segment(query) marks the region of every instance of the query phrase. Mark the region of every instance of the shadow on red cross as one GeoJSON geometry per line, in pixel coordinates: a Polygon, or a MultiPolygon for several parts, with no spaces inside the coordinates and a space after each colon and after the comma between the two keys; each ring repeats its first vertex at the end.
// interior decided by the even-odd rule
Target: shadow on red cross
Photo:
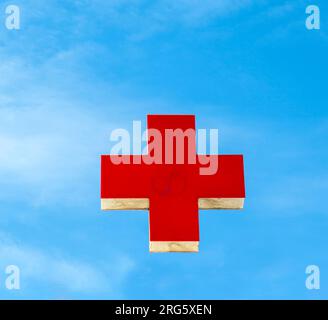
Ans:
{"type": "MultiPolygon", "coordinates": [[[[160,145],[163,161],[150,164],[146,161],[140,161],[140,156],[134,155],[101,155],[101,210],[149,210],[149,222],[150,252],[198,252],[199,244],[199,222],[198,209],[243,209],[245,194],[243,160],[243,155],[210,155],[217,160],[218,168],[213,174],[207,175],[200,174],[206,155],[196,155],[194,163],[176,161],[175,152],[173,163],[165,164],[165,147],[166,141],[160,145]]],[[[173,130],[180,129],[184,132],[190,129],[195,130],[195,115],[148,115],[148,130],[157,129],[165,138],[165,131],[169,129],[173,130]]],[[[184,160],[188,155],[188,144],[184,148],[184,160]]],[[[148,137],[148,146],[151,141],[148,137]]]]}

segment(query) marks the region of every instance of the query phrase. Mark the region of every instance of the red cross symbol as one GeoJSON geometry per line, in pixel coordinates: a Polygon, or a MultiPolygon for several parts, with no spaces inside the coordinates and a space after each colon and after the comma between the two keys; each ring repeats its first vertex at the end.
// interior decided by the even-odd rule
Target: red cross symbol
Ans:
{"type": "MultiPolygon", "coordinates": [[[[206,175],[200,173],[208,156],[196,154],[196,138],[189,144],[183,139],[183,160],[177,158],[177,149],[169,156],[171,162],[167,161],[167,151],[168,139],[166,135],[167,130],[171,132],[178,129],[185,134],[188,130],[195,133],[195,117],[190,115],[148,115],[148,130],[156,129],[164,137],[161,145],[157,145],[157,151],[160,151],[160,162],[152,163],[153,149],[140,162],[140,156],[134,155],[101,155],[101,210],[149,210],[150,252],[197,252],[199,245],[199,226],[198,209],[242,209],[245,197],[243,161],[243,155],[212,155],[212,159],[217,160],[218,168],[214,174],[206,175]],[[185,160],[190,154],[195,156],[195,161],[191,163],[185,160]]],[[[148,148],[154,142],[148,135],[148,148]]]]}

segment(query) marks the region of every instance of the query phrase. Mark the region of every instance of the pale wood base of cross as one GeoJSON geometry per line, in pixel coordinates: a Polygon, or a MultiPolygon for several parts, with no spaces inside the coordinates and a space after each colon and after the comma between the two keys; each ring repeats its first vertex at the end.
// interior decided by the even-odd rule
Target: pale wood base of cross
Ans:
{"type": "MultiPolygon", "coordinates": [[[[149,210],[149,199],[145,198],[114,198],[112,199],[101,199],[101,210],[149,210]]],[[[199,209],[242,209],[244,205],[244,198],[200,198],[198,201],[198,205],[199,209]]]]}
{"type": "Polygon", "coordinates": [[[199,242],[197,241],[185,241],[171,242],[155,241],[151,241],[149,246],[150,250],[150,252],[198,252],[199,250],[199,242]]]}

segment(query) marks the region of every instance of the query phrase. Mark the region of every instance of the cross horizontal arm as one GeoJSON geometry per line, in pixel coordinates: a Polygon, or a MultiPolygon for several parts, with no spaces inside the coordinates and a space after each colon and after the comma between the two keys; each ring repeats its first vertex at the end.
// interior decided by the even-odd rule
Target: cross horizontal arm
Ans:
{"type": "Polygon", "coordinates": [[[101,196],[102,210],[126,209],[145,209],[149,208],[149,200],[148,200],[150,191],[149,166],[141,163],[137,164],[139,160],[138,156],[133,156],[125,155],[121,156],[103,155],[101,158],[101,196]]]}
{"type": "MultiPolygon", "coordinates": [[[[212,175],[199,175],[196,186],[197,188],[197,195],[199,199],[199,209],[239,209],[243,208],[245,196],[244,173],[243,155],[221,155],[219,156],[210,156],[213,157],[217,157],[218,170],[212,175]]],[[[205,163],[205,156],[198,155],[198,161],[201,163],[205,163]]]]}

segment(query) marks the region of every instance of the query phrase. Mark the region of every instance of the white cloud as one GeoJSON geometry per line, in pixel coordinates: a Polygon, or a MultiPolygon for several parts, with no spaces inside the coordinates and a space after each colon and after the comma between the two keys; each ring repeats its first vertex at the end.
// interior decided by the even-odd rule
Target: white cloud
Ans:
{"type": "Polygon", "coordinates": [[[0,199],[7,199],[13,197],[13,201],[22,200],[38,206],[52,202],[70,202],[78,204],[89,199],[90,184],[95,185],[99,176],[99,158],[108,139],[111,126],[109,118],[105,117],[110,113],[90,110],[93,104],[85,101],[79,91],[85,89],[85,85],[68,65],[58,66],[58,58],[48,60],[43,64],[35,68],[22,59],[14,58],[4,54],[0,54],[2,61],[0,72],[6,76],[0,78],[0,186],[1,190],[0,199]]]}
{"type": "MultiPolygon", "coordinates": [[[[72,194],[66,196],[74,198],[74,192],[81,192],[87,183],[93,179],[93,175],[98,176],[100,149],[100,141],[106,137],[101,130],[105,130],[100,121],[88,117],[75,109],[54,109],[49,107],[5,108],[0,108],[0,178],[0,185],[5,190],[10,186],[20,186],[25,188],[27,198],[31,196],[30,191],[37,191],[35,195],[37,202],[42,202],[42,197],[48,195],[44,201],[48,201],[51,194],[58,197],[58,192],[64,196],[67,191],[71,189],[72,194]]],[[[23,193],[18,197],[24,197],[23,193]]],[[[3,191],[1,196],[5,196],[3,191]]]]}
{"type": "Polygon", "coordinates": [[[15,265],[19,267],[20,271],[22,294],[24,297],[24,290],[27,289],[34,283],[45,286],[57,286],[64,296],[70,293],[84,293],[89,295],[95,293],[105,292],[108,298],[120,296],[123,294],[122,289],[122,285],[134,267],[134,261],[127,256],[121,255],[112,257],[113,261],[110,266],[102,267],[85,262],[62,256],[58,254],[45,253],[40,250],[15,242],[2,234],[0,237],[0,260],[2,266],[11,265],[15,265]]]}

